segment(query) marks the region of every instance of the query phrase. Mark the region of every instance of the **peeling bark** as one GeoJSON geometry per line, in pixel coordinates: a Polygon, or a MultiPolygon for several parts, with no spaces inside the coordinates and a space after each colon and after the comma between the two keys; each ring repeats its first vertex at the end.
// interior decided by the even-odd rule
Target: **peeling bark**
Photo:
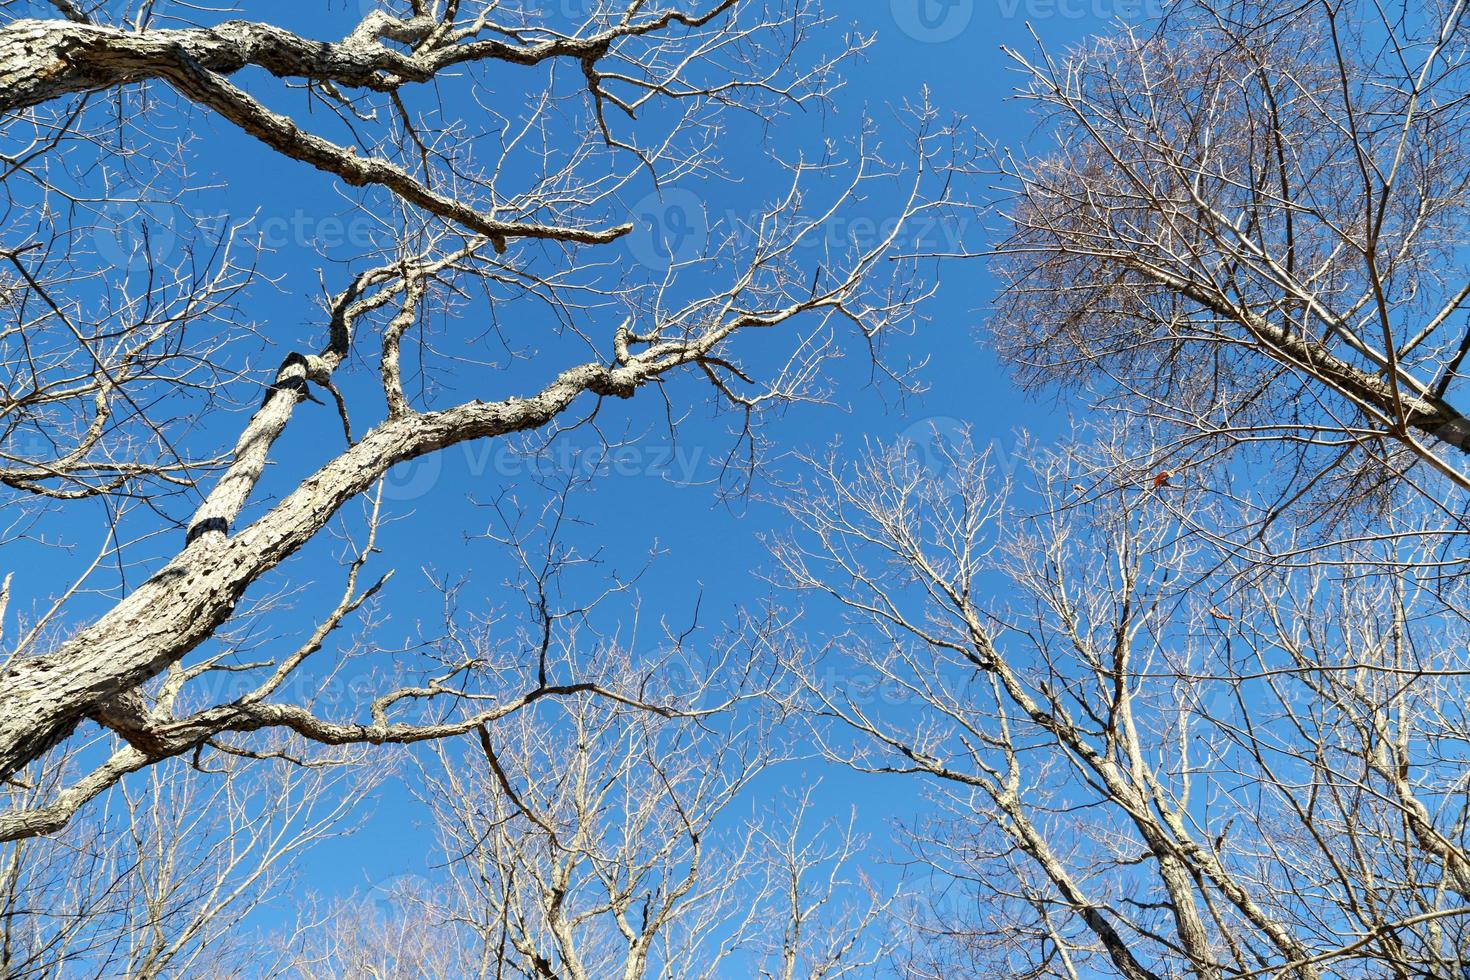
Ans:
{"type": "MultiPolygon", "coordinates": [[[[299,549],[323,527],[344,503],[365,491],[392,466],[462,442],[529,430],[546,424],[583,392],[626,397],[645,379],[633,371],[589,364],[568,370],[532,398],[470,403],[448,410],[389,420],[365,435],[361,441],[314,473],[267,514],[229,538],[222,526],[244,501],[232,484],[211,512],[195,520],[188,544],[176,558],[105,615],[48,655],[12,665],[3,677],[7,705],[0,722],[0,778],[8,778],[67,735],[87,714],[158,673],[203,642],[227,619],[250,584],[299,549]]],[[[268,399],[271,415],[243,444],[247,466],[254,468],[285,421],[281,414],[294,406],[300,390],[290,384],[274,388],[268,399]]]]}

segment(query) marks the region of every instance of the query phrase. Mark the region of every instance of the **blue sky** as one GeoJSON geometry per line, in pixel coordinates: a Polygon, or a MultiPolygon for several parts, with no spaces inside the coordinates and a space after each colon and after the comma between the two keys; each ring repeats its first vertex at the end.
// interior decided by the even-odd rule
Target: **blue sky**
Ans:
{"type": "MultiPolygon", "coordinates": [[[[764,134],[735,129],[725,155],[740,184],[667,188],[630,204],[639,229],[617,247],[625,260],[647,266],[663,243],[681,247],[722,215],[743,213],[778,190],[779,173],[764,163],[764,156],[855,134],[864,108],[897,137],[898,122],[886,107],[927,97],[945,113],[957,115],[998,144],[1022,145],[1033,124],[1007,95],[1017,78],[1000,47],[1035,51],[1031,30],[1053,49],[1073,42],[1115,17],[1149,13],[1143,0],[833,0],[830,37],[815,39],[813,56],[849,29],[877,35],[863,59],[848,62],[835,110],[816,119],[791,116],[764,134]]],[[[633,572],[655,545],[664,552],[639,586],[645,620],[683,620],[701,596],[704,625],[714,628],[768,593],[757,573],[767,562],[759,536],[780,524],[761,484],[749,498],[721,501],[710,478],[732,443],[728,418],[711,418],[698,385],[685,380],[670,386],[694,410],[670,445],[656,397],[606,407],[603,431],[632,440],[572,507],[617,572],[633,572]]],[[[869,385],[861,351],[853,351],[835,407],[801,406],[767,421],[764,435],[777,449],[816,452],[839,438],[846,447],[972,426],[975,441],[1011,453],[1021,427],[1045,437],[1063,422],[1056,406],[1022,399],[977,340],[991,284],[979,262],[950,262],[935,269],[941,286],[912,335],[891,339],[894,358],[929,359],[919,378],[928,390],[898,403],[892,390],[869,385]]],[[[322,341],[321,317],[309,299],[344,282],[342,267],[325,265],[312,243],[347,257],[371,234],[333,182],[250,141],[216,119],[195,120],[195,194],[148,205],[164,235],[182,207],[205,222],[248,217],[275,250],[262,257],[261,271],[276,284],[253,289],[247,311],[265,340],[257,365],[273,365],[287,349],[312,349],[322,341]]],[[[473,503],[509,490],[533,504],[538,494],[525,459],[498,445],[473,445],[396,471],[386,493],[393,522],[381,535],[381,565],[399,570],[386,595],[381,643],[391,648],[437,625],[438,597],[426,577],[467,578],[465,601],[487,611],[518,602],[503,586],[507,568],[492,544],[471,537],[486,530],[487,513],[473,503]]],[[[304,864],[305,880],[321,892],[349,892],[394,875],[424,871],[420,814],[400,785],[385,786],[364,831],[313,851],[304,864]]],[[[922,805],[881,785],[812,763],[774,774],[755,786],[757,799],[786,781],[822,777],[831,814],[859,806],[865,830],[883,835],[884,820],[922,805]]],[[[306,404],[278,445],[275,464],[282,486],[341,445],[333,410],[306,404]]],[[[339,37],[364,8],[355,0],[321,6],[272,1],[245,4],[242,13],[316,36],[339,37]]],[[[486,378],[488,398],[528,389],[573,360],[565,343],[528,334],[516,340],[546,352],[486,378]]],[[[295,600],[302,617],[312,614],[340,587],[326,542],[316,543],[286,569],[291,581],[322,580],[295,600]]],[[[973,247],[985,240],[978,213],[967,227],[928,228],[925,243],[941,249],[962,237],[973,247]]],[[[70,563],[38,570],[17,588],[17,601],[34,601],[70,563]]],[[[880,223],[897,205],[878,196],[865,202],[856,218],[880,223]]],[[[226,445],[243,416],[233,415],[204,431],[226,445]]],[[[816,635],[837,627],[817,611],[806,624],[816,635]]],[[[552,458],[567,461],[585,439],[553,447],[552,458]]],[[[324,114],[305,118],[332,134],[333,122],[324,114]]],[[[978,204],[986,190],[983,180],[967,184],[978,204]]],[[[461,111],[473,121],[476,105],[466,100],[461,111]]]]}

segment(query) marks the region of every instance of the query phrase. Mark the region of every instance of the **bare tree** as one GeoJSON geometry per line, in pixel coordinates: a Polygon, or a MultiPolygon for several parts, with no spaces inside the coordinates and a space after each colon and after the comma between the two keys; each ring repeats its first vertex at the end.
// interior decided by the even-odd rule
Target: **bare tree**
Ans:
{"type": "Polygon", "coordinates": [[[910,920],[930,937],[914,946],[905,969],[920,976],[1299,978],[1463,976],[1467,965],[1466,792],[1466,740],[1464,534],[1466,415],[1456,402],[1466,349],[1466,55],[1463,6],[1174,4],[1158,22],[1089,40],[1065,54],[1014,55],[1046,149],[1036,156],[996,154],[1003,226],[990,255],[1003,283],[987,332],[1026,385],[1068,383],[1106,413],[1076,444],[1034,457],[1014,490],[972,446],[890,447],[850,463],[834,451],[803,493],[783,502],[801,529],[774,547],[785,585],[844,607],[852,628],[809,655],[790,643],[814,732],[829,756],[883,780],[916,779],[931,789],[935,811],[905,828],[911,853],[936,886],[910,920]]]}
{"type": "MultiPolygon", "coordinates": [[[[311,751],[299,739],[277,739],[282,758],[264,763],[223,756],[210,770],[190,765],[186,759],[171,759],[121,787],[104,806],[87,810],[59,834],[5,844],[0,872],[0,965],[8,977],[126,976],[133,977],[254,975],[255,943],[243,924],[254,910],[274,898],[291,882],[298,857],[319,840],[348,833],[355,827],[354,813],[384,776],[384,764],[363,765],[362,750],[319,752],[304,758],[287,757],[291,749],[311,751]]],[[[40,774],[36,786],[6,789],[10,805],[21,809],[74,777],[86,761],[69,753],[40,774]]],[[[106,746],[75,746],[75,755],[95,755],[106,746]]]]}
{"type": "MultiPolygon", "coordinates": [[[[1090,377],[1100,404],[1132,413],[1160,432],[1159,444],[1141,444],[1124,478],[1136,484],[1161,472],[1181,481],[1225,483],[1214,462],[1269,457],[1258,478],[1273,482],[1276,494],[1254,502],[1253,527],[1290,509],[1323,518],[1407,484],[1432,501],[1470,488],[1465,462],[1470,425],[1458,400],[1469,336],[1463,315],[1470,282],[1463,260],[1467,240],[1466,41],[1463,4],[1302,4],[1286,10],[1250,2],[1175,4],[1158,22],[1093,39],[1066,55],[1012,53],[1026,80],[1020,94],[1035,110],[1047,149],[1032,157],[1000,156],[1005,224],[992,254],[1004,288],[989,323],[993,336],[1025,384],[1090,377]]],[[[1447,502],[1448,520],[1459,529],[1458,506],[1447,502]]]]}
{"type": "MultiPolygon", "coordinates": [[[[817,787],[755,817],[748,784],[787,761],[783,703],[759,630],[703,639],[697,619],[676,629],[660,623],[660,642],[649,650],[637,634],[636,580],[609,574],[572,536],[574,490],[596,479],[576,472],[556,482],[536,507],[503,493],[488,503],[491,542],[509,557],[504,590],[518,595],[526,617],[512,615],[516,602],[468,614],[467,582],[443,589],[443,631],[419,651],[455,680],[455,700],[498,706],[506,693],[548,687],[557,676],[581,678],[557,699],[527,701],[514,711],[483,711],[485,724],[405,754],[409,785],[436,829],[410,857],[424,868],[344,899],[314,899],[282,886],[296,858],[319,839],[352,831],[350,816],[385,776],[383,750],[366,746],[324,747],[293,734],[224,747],[207,746],[134,774],[58,832],[5,844],[7,901],[0,910],[7,975],[240,976],[719,976],[733,963],[766,963],[770,976],[815,978],[860,975],[892,948],[895,937],[876,928],[893,901],[851,875],[864,841],[849,826],[810,831],[817,787]],[[246,928],[248,916],[264,903],[299,920],[278,942],[246,928]],[[607,585],[579,598],[588,573],[607,585]]],[[[41,810],[119,743],[107,732],[95,744],[67,743],[81,758],[33,764],[10,784],[16,810],[41,810]]],[[[363,669],[381,625],[375,604],[365,604],[365,623],[335,665],[355,679],[345,686],[326,677],[302,703],[309,711],[336,710],[359,689],[393,688],[395,680],[363,669]]],[[[181,696],[215,700],[237,674],[214,662],[201,675],[221,683],[188,687],[175,667],[158,693],[164,712],[187,714],[181,696]]],[[[448,708],[430,687],[403,712],[417,726],[440,724],[448,708]]]]}
{"type": "MultiPolygon", "coordinates": [[[[868,42],[855,34],[826,56],[806,54],[825,17],[810,0],[596,3],[573,23],[496,2],[413,2],[344,21],[341,39],[317,40],[256,20],[191,21],[193,7],[56,2],[57,18],[12,20],[0,27],[0,106],[7,114],[5,263],[0,481],[11,491],[12,535],[95,516],[100,542],[68,587],[44,598],[9,645],[0,685],[0,778],[14,778],[90,718],[123,740],[109,757],[44,799],[0,814],[0,840],[53,832],[126,773],[193,751],[247,753],[250,733],[280,729],[325,745],[407,743],[479,731],[542,699],[600,692],[596,683],[534,675],[525,690],[467,695],[476,663],[423,663],[415,681],[370,692],[324,716],[285,695],[387,577],[368,573],[382,501],[351,509],[394,466],[468,442],[573,426],[644,390],[683,372],[703,380],[754,449],[752,422],[766,406],[824,394],[823,369],[846,326],[868,351],[927,294],[909,262],[893,262],[905,219],[946,202],[926,189],[946,134],[920,106],[906,159],[885,160],[869,121],[815,160],[781,162],[788,189],[731,226],[714,225],[708,247],[643,277],[610,247],[633,229],[628,195],[720,175],[716,137],[742,112],[770,122],[793,106],[821,107],[838,87],[837,63],[868,42]],[[189,177],[205,148],[175,135],[203,115],[337,183],[378,242],[327,284],[310,332],[267,354],[279,365],[263,379],[251,366],[261,338],[249,313],[257,247],[247,223],[148,222],[147,215],[187,216],[189,177]],[[244,663],[238,639],[268,617],[261,581],[328,530],[343,539],[341,597],[305,637],[244,663]],[[341,418],[337,442],[304,468],[266,475],[298,406],[320,394],[341,418]],[[518,317],[552,325],[530,355],[509,344],[517,393],[493,384],[462,344],[518,317]],[[823,234],[827,219],[879,181],[900,189],[899,222],[871,240],[835,243],[823,234]],[[780,329],[791,336],[784,362],[762,369],[742,367],[738,336],[780,329]],[[216,669],[250,679],[226,698],[189,696],[216,669]],[[104,249],[106,208],[125,207],[133,232],[104,249]],[[461,124],[472,107],[488,121],[489,137],[461,124]],[[434,716],[426,701],[460,709],[434,716]]],[[[273,576],[276,597],[290,592],[289,565],[273,576]]]]}
{"type": "Polygon", "coordinates": [[[815,484],[787,505],[803,530],[775,550],[790,587],[835,598],[851,615],[851,631],[810,656],[792,655],[814,730],[829,755],[880,779],[919,778],[933,790],[935,811],[909,828],[912,855],[936,877],[931,902],[910,918],[931,937],[914,948],[909,973],[937,977],[968,973],[1044,977],[1458,977],[1470,961],[1464,761],[1457,748],[1466,739],[1464,589],[1440,583],[1423,549],[1410,552],[1412,511],[1401,511],[1373,538],[1318,552],[1318,562],[1274,567],[1240,561],[1220,575],[1221,551],[1195,527],[1229,521],[1204,490],[1134,489],[1090,499],[1076,476],[1114,468],[1135,450],[1127,441],[1043,455],[1012,501],[984,455],[956,445],[943,482],[901,445],[850,464],[819,462],[815,484]],[[862,679],[882,681],[885,699],[862,698],[862,679]]]}
{"type": "MultiPolygon", "coordinates": [[[[446,870],[397,880],[370,896],[341,900],[288,938],[287,969],[293,977],[382,976],[622,978],[752,976],[828,978],[863,974],[893,945],[876,927],[891,904],[849,877],[862,840],[842,827],[808,835],[802,819],[815,805],[810,792],[756,819],[737,814],[748,783],[782,761],[765,698],[746,713],[665,718],[589,694],[536,705],[464,739],[438,741],[421,774],[419,794],[433,815],[446,870]]],[[[691,706],[732,696],[711,678],[730,676],[727,670],[699,668],[663,693],[670,702],[691,706]]],[[[625,651],[599,644],[597,660],[611,689],[648,676],[625,651]]],[[[587,653],[570,646],[553,652],[558,667],[587,653]]]]}

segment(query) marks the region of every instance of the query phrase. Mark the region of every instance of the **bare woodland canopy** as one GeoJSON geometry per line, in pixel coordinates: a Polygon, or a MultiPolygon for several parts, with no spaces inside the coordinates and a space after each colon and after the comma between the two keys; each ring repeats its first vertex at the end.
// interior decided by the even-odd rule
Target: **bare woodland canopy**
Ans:
{"type": "Polygon", "coordinates": [[[0,477],[3,490],[0,712],[0,971],[9,976],[782,977],[1470,978],[1470,735],[1465,574],[1470,433],[1462,371],[1470,342],[1470,92],[1464,4],[1183,3],[1062,50],[934,47],[938,57],[1009,58],[1036,131],[1024,149],[997,146],[915,92],[889,112],[852,103],[842,73],[874,42],[861,17],[808,0],[611,0],[565,8],[428,0],[333,12],[328,34],[185,6],[60,0],[6,12],[0,35],[6,210],[0,257],[0,477]],[[712,411],[728,435],[715,498],[780,513],[759,578],[774,591],[716,629],[638,587],[635,554],[603,565],[604,533],[575,520],[586,473],[491,495],[477,534],[513,568],[514,615],[478,613],[481,583],[435,580],[439,617],[411,644],[384,646],[406,572],[380,540],[400,514],[382,486],[392,467],[492,441],[533,456],[651,401],[667,440],[712,411]],[[926,378],[907,352],[946,353],[926,315],[939,279],[976,282],[977,342],[1000,357],[1023,388],[1060,400],[1077,424],[1007,473],[973,439],[815,448],[782,437],[786,408],[840,402],[864,384],[902,407],[926,378]],[[294,297],[291,325],[258,321],[268,246],[250,219],[178,223],[102,248],[111,215],[186,207],[218,160],[194,133],[205,124],[225,133],[230,155],[255,154],[323,181],[374,231],[351,255],[322,254],[318,296],[294,297]],[[411,792],[439,873],[361,900],[301,899],[262,937],[260,912],[310,846],[357,827],[359,798],[411,792]],[[640,200],[697,184],[715,213],[737,187],[719,150],[734,134],[768,133],[762,204],[654,270],[626,261],[640,200]],[[912,809],[879,833],[832,813],[820,784],[771,796],[793,764],[912,795],[912,809]],[[824,121],[815,152],[781,152],[781,128],[824,121]],[[912,232],[936,221],[983,232],[941,250],[912,232]],[[876,200],[886,213],[872,236],[828,233],[876,200]],[[659,623],[657,657],[612,623],[659,623]],[[42,593],[8,555],[67,575],[42,593]]]}

